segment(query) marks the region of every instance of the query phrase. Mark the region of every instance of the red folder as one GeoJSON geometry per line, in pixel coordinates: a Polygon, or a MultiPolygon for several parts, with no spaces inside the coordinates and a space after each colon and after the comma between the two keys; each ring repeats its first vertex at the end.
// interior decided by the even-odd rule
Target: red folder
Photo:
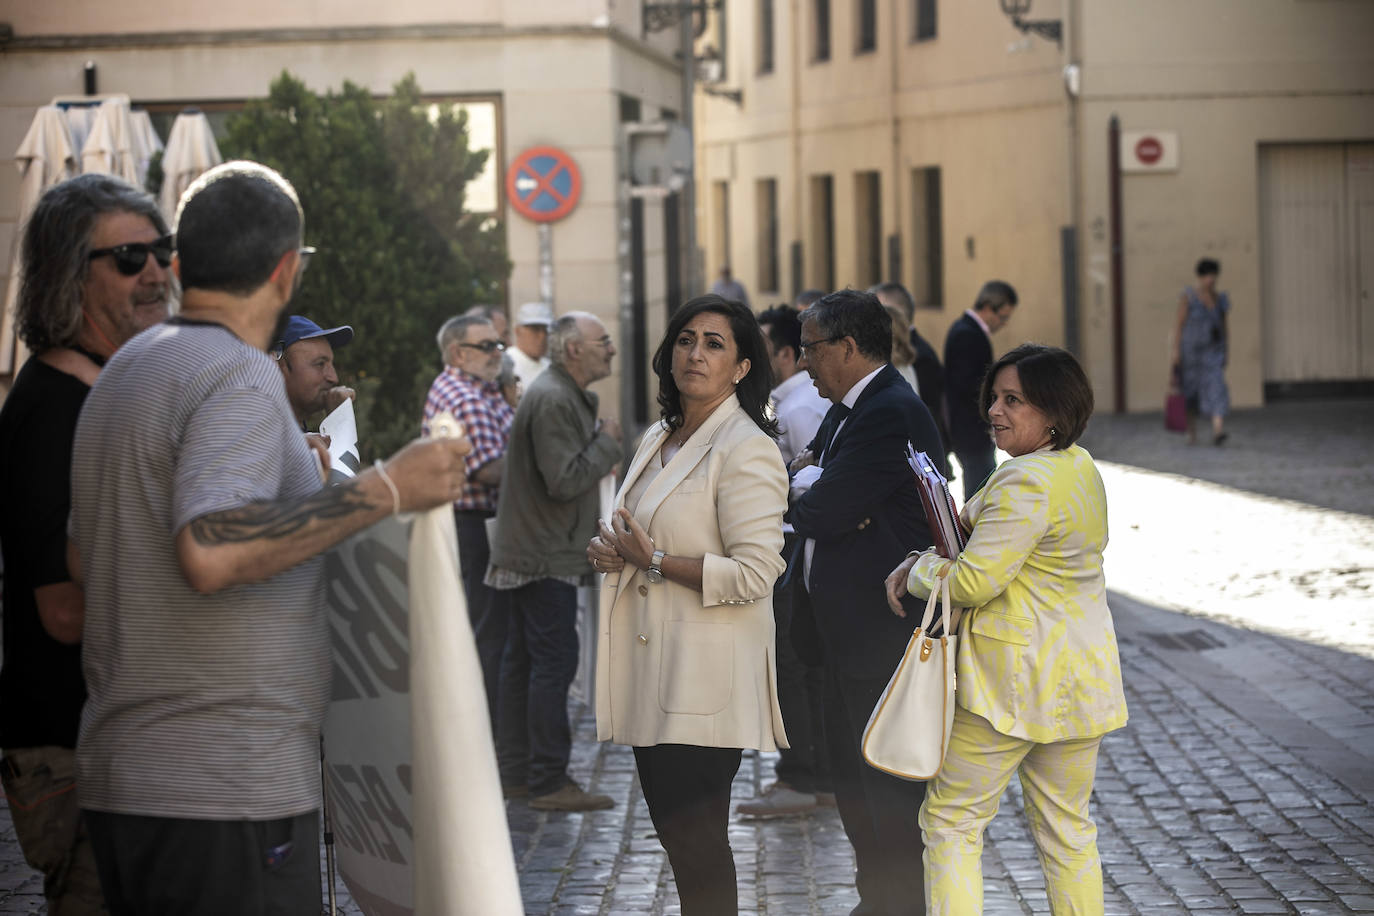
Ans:
{"type": "MultiPolygon", "coordinates": [[[[926,453],[916,451],[909,441],[907,449],[907,460],[914,474],[930,530],[935,542],[934,547],[939,555],[952,559],[961,553],[967,542],[947,481],[939,471],[926,453]]],[[[952,627],[957,630],[958,621],[962,615],[962,609],[951,609],[952,627]]],[[[931,628],[930,636],[942,636],[942,622],[937,621],[931,628]]]]}
{"type": "Polygon", "coordinates": [[[907,460],[913,471],[937,552],[944,557],[953,559],[961,553],[966,544],[966,538],[958,518],[958,513],[949,491],[947,482],[926,453],[916,451],[909,441],[907,449],[907,460]]]}

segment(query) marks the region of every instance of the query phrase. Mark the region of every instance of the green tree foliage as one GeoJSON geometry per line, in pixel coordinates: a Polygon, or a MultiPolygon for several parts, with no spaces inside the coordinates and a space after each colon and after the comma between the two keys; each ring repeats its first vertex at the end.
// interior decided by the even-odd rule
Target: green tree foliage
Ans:
{"type": "Polygon", "coordinates": [[[360,443],[365,459],[389,453],[417,434],[426,390],[442,366],[434,335],[443,321],[476,303],[498,301],[500,284],[510,272],[500,225],[464,211],[464,187],[482,171],[488,152],[469,150],[466,113],[425,101],[412,73],[398,83],[389,99],[375,100],[364,88],[346,82],[340,91],[320,96],[285,71],[272,83],[267,100],[251,102],[228,126],[229,136],[221,146],[226,158],[252,159],[276,168],[295,185],[305,212],[305,240],[319,249],[290,308],[326,327],[349,323],[356,331],[353,341],[335,356],[342,380],[356,387],[360,443]]]}

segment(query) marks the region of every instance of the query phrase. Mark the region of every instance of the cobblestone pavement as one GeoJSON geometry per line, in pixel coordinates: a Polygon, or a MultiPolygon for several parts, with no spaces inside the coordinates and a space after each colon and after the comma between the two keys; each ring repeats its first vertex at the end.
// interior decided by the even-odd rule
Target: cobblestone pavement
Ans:
{"type": "MultiPolygon", "coordinates": [[[[1226,447],[1189,446],[1162,431],[1159,416],[1096,417],[1084,443],[1101,462],[1113,516],[1108,568],[1131,715],[1130,725],[1104,739],[1094,798],[1108,914],[1374,914],[1374,526],[1374,401],[1282,404],[1234,414],[1226,447]]],[[[615,810],[577,815],[541,813],[513,801],[507,807],[527,913],[545,914],[677,914],[671,875],[638,791],[629,749],[595,743],[591,715],[577,708],[573,776],[616,799],[615,810]]],[[[742,912],[754,914],[846,914],[856,903],[850,849],[834,811],[767,821],[731,820],[742,912]]],[[[1020,809],[1020,787],[1013,781],[984,846],[987,914],[1048,914],[1040,867],[1020,809]]],[[[0,817],[0,913],[42,913],[39,881],[22,863],[7,817],[0,817]]],[[[741,801],[771,781],[774,755],[746,753],[733,793],[741,801]]],[[[345,896],[339,912],[360,913],[345,896]]]]}

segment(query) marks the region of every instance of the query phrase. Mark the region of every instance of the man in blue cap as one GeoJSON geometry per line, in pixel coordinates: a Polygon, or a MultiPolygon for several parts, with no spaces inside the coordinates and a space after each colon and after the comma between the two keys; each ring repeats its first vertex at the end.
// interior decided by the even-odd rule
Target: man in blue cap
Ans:
{"type": "Polygon", "coordinates": [[[340,385],[334,366],[334,349],[348,344],[353,338],[353,330],[349,325],[324,329],[307,317],[293,314],[287,319],[282,337],[277,341],[273,352],[284,377],[286,392],[296,418],[304,430],[308,418],[319,413],[332,411],[346,399],[354,399],[355,390],[340,385]]]}

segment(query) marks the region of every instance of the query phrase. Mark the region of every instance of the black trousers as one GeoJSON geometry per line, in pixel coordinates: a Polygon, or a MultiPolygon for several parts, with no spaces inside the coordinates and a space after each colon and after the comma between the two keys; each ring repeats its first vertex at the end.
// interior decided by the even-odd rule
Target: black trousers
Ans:
{"type": "Polygon", "coordinates": [[[736,871],[727,833],[731,784],[741,762],[741,749],[667,744],[634,749],[639,779],[654,825],[672,866],[680,898],[682,916],[735,916],[738,912],[736,871]]]}
{"type": "Polygon", "coordinates": [[[321,910],[321,888],[318,811],[271,821],[220,821],[151,817],[84,810],[85,817],[94,851],[100,881],[111,916],[317,916],[321,910]]]}
{"type": "MultiPolygon", "coordinates": [[[[775,586],[774,596],[776,677],[779,704],[790,747],[780,750],[775,770],[777,779],[804,793],[832,792],[823,722],[823,669],[817,665],[808,665],[799,658],[791,638],[791,623],[794,617],[792,592],[794,584],[775,586]]],[[[791,557],[797,535],[787,532],[783,550],[784,560],[791,557]]]]}
{"type": "Polygon", "coordinates": [[[872,679],[851,677],[828,665],[825,674],[825,725],[837,805],[846,834],[855,850],[856,884],[861,900],[854,916],[919,916],[925,912],[922,857],[924,848],[917,816],[925,795],[925,783],[902,780],[871,767],[863,760],[860,749],[863,730],[891,674],[872,679]]]}
{"type": "Polygon", "coordinates": [[[490,722],[494,736],[497,724],[499,681],[501,660],[507,635],[508,614],[496,606],[495,592],[483,583],[489,560],[489,544],[486,531],[486,520],[493,512],[454,510],[460,558],[460,572],[487,696],[490,722]]]}

